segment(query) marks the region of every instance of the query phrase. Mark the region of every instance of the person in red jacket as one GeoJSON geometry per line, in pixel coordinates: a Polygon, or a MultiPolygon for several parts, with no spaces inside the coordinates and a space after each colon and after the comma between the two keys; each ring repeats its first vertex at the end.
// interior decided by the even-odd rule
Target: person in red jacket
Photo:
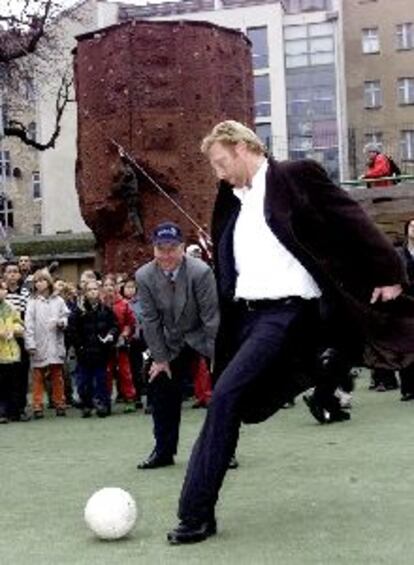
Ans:
{"type": "MultiPolygon", "coordinates": [[[[359,178],[364,179],[380,179],[383,177],[387,177],[392,176],[391,166],[388,157],[382,153],[378,144],[374,143],[368,143],[364,148],[364,153],[367,157],[367,168],[364,174],[359,178]]],[[[367,188],[385,188],[393,186],[394,184],[392,180],[379,180],[377,181],[367,183],[367,188]]]]}
{"type": "Polygon", "coordinates": [[[128,351],[130,339],[134,334],[136,325],[134,314],[126,299],[123,298],[116,290],[116,282],[114,278],[110,276],[106,276],[103,283],[103,302],[109,306],[112,307],[118,326],[120,332],[114,353],[110,357],[107,367],[107,381],[110,394],[112,393],[113,382],[115,371],[118,370],[118,392],[127,404],[125,411],[129,412],[135,409],[134,404],[136,395],[136,391],[134,386],[128,351]]]}

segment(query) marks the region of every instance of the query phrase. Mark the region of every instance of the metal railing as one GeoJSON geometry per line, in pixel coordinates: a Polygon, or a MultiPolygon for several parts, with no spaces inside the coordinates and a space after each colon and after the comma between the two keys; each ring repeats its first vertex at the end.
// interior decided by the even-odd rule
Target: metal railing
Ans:
{"type": "MultiPolygon", "coordinates": [[[[414,183],[414,174],[401,174],[403,175],[395,176],[397,175],[376,178],[364,179],[346,180],[340,181],[340,185],[345,188],[370,188],[374,187],[375,189],[375,184],[385,181],[392,181],[394,185],[401,182],[405,182],[414,183]]],[[[392,187],[391,184],[387,189],[392,187]]]]}

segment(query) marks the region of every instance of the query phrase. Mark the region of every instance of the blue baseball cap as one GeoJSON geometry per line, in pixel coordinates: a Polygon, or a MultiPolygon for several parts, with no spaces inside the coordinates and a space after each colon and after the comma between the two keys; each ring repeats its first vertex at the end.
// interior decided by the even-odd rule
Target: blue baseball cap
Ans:
{"type": "Polygon", "coordinates": [[[183,242],[183,235],[180,227],[176,224],[172,222],[163,222],[156,227],[153,231],[152,238],[152,243],[155,245],[160,245],[164,243],[174,243],[178,245],[183,242]]]}

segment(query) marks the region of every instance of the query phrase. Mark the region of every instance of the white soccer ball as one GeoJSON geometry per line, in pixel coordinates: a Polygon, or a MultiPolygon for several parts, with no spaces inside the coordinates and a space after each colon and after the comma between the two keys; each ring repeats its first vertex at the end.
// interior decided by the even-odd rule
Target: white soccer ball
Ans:
{"type": "Polygon", "coordinates": [[[129,533],[134,526],[137,518],[137,509],[135,501],[129,493],[121,488],[113,487],[108,487],[97,491],[88,499],[84,512],[84,518],[88,526],[100,539],[111,540],[120,539],[129,533]]]}

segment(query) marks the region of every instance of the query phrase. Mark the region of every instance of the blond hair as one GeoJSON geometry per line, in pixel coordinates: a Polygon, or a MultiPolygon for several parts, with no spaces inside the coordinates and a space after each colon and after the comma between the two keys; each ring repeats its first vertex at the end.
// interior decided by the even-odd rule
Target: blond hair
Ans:
{"type": "Polygon", "coordinates": [[[241,123],[234,120],[226,120],[216,125],[211,132],[203,140],[201,146],[201,152],[204,154],[208,153],[211,147],[216,141],[226,146],[233,146],[241,142],[245,143],[245,144],[251,152],[258,154],[263,154],[267,152],[267,149],[255,132],[241,123]]]}
{"type": "Polygon", "coordinates": [[[50,294],[52,294],[54,289],[54,282],[52,277],[49,271],[46,268],[42,269],[37,269],[33,275],[33,285],[40,280],[45,280],[48,284],[48,289],[50,294]]]}

